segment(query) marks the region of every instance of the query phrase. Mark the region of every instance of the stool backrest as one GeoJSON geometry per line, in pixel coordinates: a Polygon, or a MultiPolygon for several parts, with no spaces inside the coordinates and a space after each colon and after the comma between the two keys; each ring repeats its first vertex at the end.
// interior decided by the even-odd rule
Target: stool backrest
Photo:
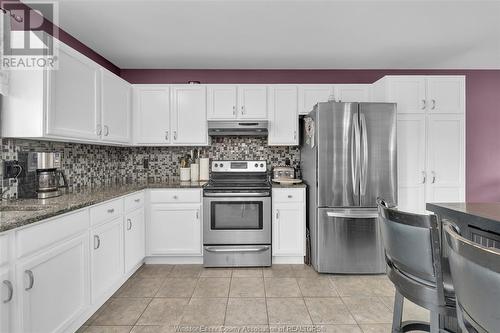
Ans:
{"type": "Polygon", "coordinates": [[[486,247],[462,237],[450,224],[444,226],[445,235],[449,249],[449,263],[457,301],[457,308],[459,315],[463,322],[464,326],[472,326],[477,332],[498,332],[500,328],[500,250],[486,247]]]}
{"type": "Polygon", "coordinates": [[[436,216],[415,214],[402,211],[389,207],[382,199],[378,199],[378,206],[382,236],[385,250],[386,260],[389,266],[393,266],[404,274],[416,280],[429,285],[436,285],[438,279],[441,275],[439,233],[436,216]]]}

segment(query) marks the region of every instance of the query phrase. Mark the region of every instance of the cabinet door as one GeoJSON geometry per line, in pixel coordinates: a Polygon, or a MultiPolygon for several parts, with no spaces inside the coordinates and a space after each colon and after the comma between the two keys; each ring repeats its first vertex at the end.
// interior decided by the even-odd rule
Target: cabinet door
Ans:
{"type": "Polygon", "coordinates": [[[92,292],[92,300],[95,301],[107,293],[110,289],[120,278],[123,274],[124,270],[123,262],[122,221],[121,217],[96,228],[91,231],[91,243],[93,247],[91,252],[92,292]]]}
{"type": "Polygon", "coordinates": [[[307,114],[312,111],[315,105],[319,102],[327,102],[331,96],[333,97],[334,92],[333,85],[322,84],[320,85],[299,85],[299,95],[298,99],[299,103],[299,114],[307,114]]]}
{"type": "Polygon", "coordinates": [[[399,76],[397,77],[392,77],[388,78],[388,98],[387,102],[392,102],[397,103],[397,113],[425,113],[427,104],[426,99],[426,91],[425,76],[399,76]]]}
{"type": "Polygon", "coordinates": [[[452,113],[465,114],[465,78],[462,76],[429,76],[427,79],[427,94],[428,108],[431,113],[452,113]]]}
{"type": "Polygon", "coordinates": [[[298,94],[296,86],[282,86],[274,85],[269,88],[269,107],[270,115],[268,143],[270,145],[298,145],[298,94]]]}
{"type": "Polygon", "coordinates": [[[3,333],[12,332],[11,321],[14,299],[14,282],[12,279],[12,275],[8,267],[3,267],[5,268],[0,268],[0,332],[3,333]]]}
{"type": "Polygon", "coordinates": [[[336,100],[340,102],[371,102],[371,84],[339,84],[335,86],[335,91],[334,95],[336,100]]]}
{"type": "Polygon", "coordinates": [[[237,113],[239,118],[244,119],[256,119],[267,120],[267,87],[264,85],[242,85],[238,87],[238,105],[239,109],[237,113]]]}
{"type": "Polygon", "coordinates": [[[20,331],[28,333],[63,332],[67,330],[67,326],[73,321],[81,316],[87,309],[89,302],[88,257],[88,237],[86,233],[63,244],[26,259],[17,265],[17,286],[16,291],[19,296],[21,313],[20,331]]]}
{"type": "Polygon", "coordinates": [[[181,86],[171,86],[172,104],[172,119],[173,143],[177,145],[204,145],[208,144],[207,114],[206,113],[206,91],[205,86],[197,85],[185,85],[181,86]]]}
{"type": "Polygon", "coordinates": [[[202,255],[202,241],[201,236],[202,230],[200,205],[185,205],[187,204],[175,205],[159,204],[152,206],[148,241],[149,247],[149,254],[154,255],[193,255],[198,256],[202,255]]]}
{"type": "Polygon", "coordinates": [[[60,44],[58,60],[59,70],[47,71],[49,79],[49,85],[48,89],[49,99],[47,114],[47,135],[75,139],[84,139],[96,141],[100,140],[99,132],[100,126],[99,120],[98,83],[99,73],[97,65],[83,55],[63,44],[60,44]]]}
{"type": "Polygon", "coordinates": [[[237,87],[232,85],[208,85],[207,88],[207,106],[208,118],[209,120],[228,119],[233,119],[236,117],[237,101],[237,87]]]}
{"type": "Polygon", "coordinates": [[[305,256],[305,218],[303,204],[291,203],[275,203],[273,210],[273,223],[272,232],[273,240],[272,244],[273,251],[273,255],[278,256],[305,256]]]}
{"type": "Polygon", "coordinates": [[[436,115],[428,115],[428,146],[427,167],[429,174],[429,178],[427,190],[427,202],[460,202],[465,200],[465,166],[464,131],[464,115],[436,115]]]}
{"type": "Polygon", "coordinates": [[[131,93],[131,88],[130,84],[113,74],[105,70],[101,70],[101,103],[102,125],[102,141],[122,143],[129,143],[130,141],[131,93]]]}
{"type": "Polygon", "coordinates": [[[430,179],[426,173],[426,166],[425,162],[426,154],[426,116],[423,114],[417,114],[413,115],[407,114],[399,114],[397,122],[397,148],[398,170],[398,206],[401,210],[419,213],[425,212],[425,183],[430,179]]]}
{"type": "Polygon", "coordinates": [[[140,208],[128,214],[125,218],[125,225],[124,223],[125,231],[124,243],[125,259],[125,272],[128,272],[144,259],[145,255],[145,232],[144,209],[140,208]]]}
{"type": "Polygon", "coordinates": [[[134,128],[135,142],[138,144],[167,144],[171,142],[170,121],[170,91],[168,86],[134,86],[134,128]]]}

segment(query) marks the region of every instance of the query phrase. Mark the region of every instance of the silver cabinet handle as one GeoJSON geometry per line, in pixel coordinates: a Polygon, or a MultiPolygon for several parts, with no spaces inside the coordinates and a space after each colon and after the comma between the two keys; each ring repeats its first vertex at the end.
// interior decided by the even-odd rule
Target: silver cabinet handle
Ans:
{"type": "Polygon", "coordinates": [[[168,141],[169,139],[169,132],[167,131],[165,131],[165,140],[168,141]]]}
{"type": "Polygon", "coordinates": [[[178,199],[178,197],[179,196],[175,195],[174,194],[173,199],[178,199]]]}
{"type": "Polygon", "coordinates": [[[288,195],[288,198],[293,198],[293,195],[288,195]]]}
{"type": "Polygon", "coordinates": [[[297,138],[297,132],[295,129],[294,134],[294,140],[298,139],[297,138]]]}
{"type": "Polygon", "coordinates": [[[434,184],[436,181],[436,173],[433,171],[431,172],[432,178],[431,184],[434,184]]]}
{"type": "Polygon", "coordinates": [[[241,114],[244,115],[245,113],[245,107],[243,106],[241,106],[241,114]]]}
{"type": "Polygon", "coordinates": [[[277,211],[276,209],[276,219],[279,219],[280,214],[278,209],[277,211]]]}
{"type": "Polygon", "coordinates": [[[99,123],[96,127],[96,133],[97,135],[101,135],[102,133],[102,128],[100,124],[99,123]]]}
{"type": "Polygon", "coordinates": [[[100,242],[100,237],[98,235],[94,235],[94,250],[97,250],[100,246],[101,240],[100,242]]]}
{"type": "Polygon", "coordinates": [[[422,180],[422,184],[425,184],[426,182],[426,172],[424,171],[422,171],[422,178],[423,176],[422,180]]]}
{"type": "Polygon", "coordinates": [[[432,103],[431,110],[434,110],[436,107],[436,100],[434,99],[431,100],[432,103]]]}
{"type": "Polygon", "coordinates": [[[199,212],[197,209],[196,214],[196,219],[199,219],[199,212]]]}
{"type": "Polygon", "coordinates": [[[104,125],[104,127],[105,131],[104,136],[108,136],[110,131],[109,132],[109,127],[106,125],[104,125]]]}
{"type": "Polygon", "coordinates": [[[4,280],[3,283],[3,284],[7,286],[8,292],[7,297],[4,301],[3,299],[3,303],[7,303],[11,301],[13,297],[13,287],[12,283],[8,280],[4,280]]]}
{"type": "Polygon", "coordinates": [[[25,274],[27,275],[29,280],[28,287],[25,288],[26,291],[28,291],[32,289],[34,285],[34,276],[32,271],[30,270],[25,270],[25,274]]]}
{"type": "Polygon", "coordinates": [[[106,211],[111,214],[114,213],[115,209],[113,208],[109,209],[106,211]]]}
{"type": "Polygon", "coordinates": [[[131,230],[132,228],[132,223],[131,219],[127,219],[127,230],[131,230]]]}
{"type": "Polygon", "coordinates": [[[177,140],[177,131],[173,131],[173,134],[174,140],[177,140]]]}
{"type": "Polygon", "coordinates": [[[236,115],[236,106],[233,106],[233,115],[236,115]]]}
{"type": "Polygon", "coordinates": [[[140,203],[140,199],[135,199],[134,202],[138,203],[139,201],[140,203]]]}
{"type": "Polygon", "coordinates": [[[421,109],[424,110],[426,109],[426,100],[424,99],[422,99],[422,104],[421,109]]]}

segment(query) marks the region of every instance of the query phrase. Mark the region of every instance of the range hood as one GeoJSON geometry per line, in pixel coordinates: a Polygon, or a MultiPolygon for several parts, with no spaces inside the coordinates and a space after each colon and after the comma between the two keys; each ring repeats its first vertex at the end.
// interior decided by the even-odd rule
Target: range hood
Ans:
{"type": "Polygon", "coordinates": [[[268,136],[268,121],[208,121],[208,134],[211,136],[268,136]]]}

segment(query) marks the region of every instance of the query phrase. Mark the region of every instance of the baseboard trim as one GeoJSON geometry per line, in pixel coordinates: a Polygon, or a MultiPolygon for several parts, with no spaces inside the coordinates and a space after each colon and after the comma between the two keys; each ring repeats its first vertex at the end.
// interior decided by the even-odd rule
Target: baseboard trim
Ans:
{"type": "Polygon", "coordinates": [[[272,264],[304,264],[304,257],[302,256],[286,256],[280,257],[282,256],[273,256],[272,259],[272,264]]]}

